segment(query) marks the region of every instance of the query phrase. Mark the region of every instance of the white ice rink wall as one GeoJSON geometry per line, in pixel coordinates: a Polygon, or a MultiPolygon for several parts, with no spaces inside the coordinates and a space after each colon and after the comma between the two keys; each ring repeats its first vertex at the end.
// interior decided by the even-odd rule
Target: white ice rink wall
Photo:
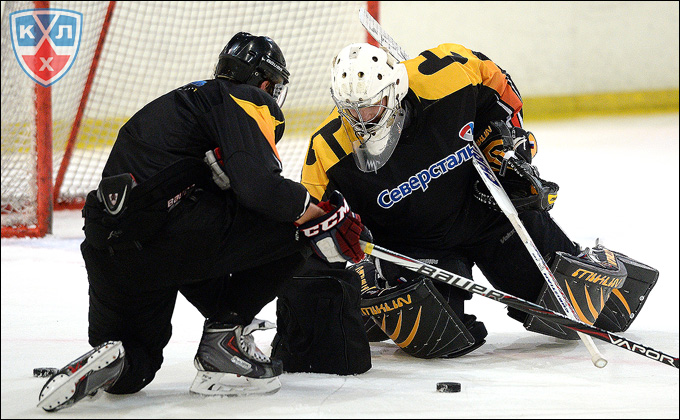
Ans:
{"type": "Polygon", "coordinates": [[[679,3],[674,1],[662,2],[630,2],[608,1],[573,2],[504,2],[474,2],[452,1],[437,2],[381,1],[380,6],[380,20],[384,28],[413,56],[424,50],[442,43],[457,43],[485,54],[510,74],[525,99],[525,118],[531,119],[533,110],[535,117],[558,117],[560,113],[577,114],[664,111],[672,111],[678,108],[679,40],[679,3]]]}

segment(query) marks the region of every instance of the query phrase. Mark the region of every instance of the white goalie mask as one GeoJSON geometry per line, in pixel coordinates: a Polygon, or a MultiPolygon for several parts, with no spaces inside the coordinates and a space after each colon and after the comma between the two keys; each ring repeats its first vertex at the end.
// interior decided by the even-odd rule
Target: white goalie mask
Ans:
{"type": "Polygon", "coordinates": [[[401,104],[408,91],[408,75],[405,67],[383,48],[378,48],[366,43],[348,45],[334,58],[331,71],[331,95],[344,122],[343,126],[352,128],[355,136],[348,136],[352,139],[353,154],[357,167],[364,172],[376,171],[386,163],[396,147],[404,125],[405,111],[401,104]]]}

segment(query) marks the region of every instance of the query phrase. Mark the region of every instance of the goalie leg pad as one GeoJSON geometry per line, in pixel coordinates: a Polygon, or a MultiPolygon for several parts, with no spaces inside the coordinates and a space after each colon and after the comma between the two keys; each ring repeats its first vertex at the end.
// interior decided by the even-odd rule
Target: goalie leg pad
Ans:
{"type": "Polygon", "coordinates": [[[409,355],[420,358],[455,357],[468,353],[483,344],[486,336],[486,330],[481,322],[470,322],[468,326],[458,317],[429,279],[423,279],[399,288],[395,291],[372,299],[361,299],[361,308],[363,315],[370,316],[386,335],[409,355]]]}
{"type": "Polygon", "coordinates": [[[382,342],[390,339],[385,332],[381,328],[379,324],[374,321],[373,317],[362,314],[362,318],[366,332],[367,337],[369,342],[382,342]]]}
{"type": "Polygon", "coordinates": [[[628,275],[622,287],[613,290],[612,294],[607,301],[594,326],[613,332],[623,332],[627,330],[638,314],[652,289],[656,284],[659,274],[658,270],[632,259],[621,253],[614,252],[618,260],[625,265],[628,275]]]}
{"type": "MultiPolygon", "coordinates": [[[[622,287],[626,281],[627,275],[626,267],[611,251],[599,245],[591,250],[587,250],[579,256],[575,256],[562,252],[557,252],[551,268],[558,285],[563,290],[579,319],[586,324],[593,325],[598,318],[613,291],[622,287]]],[[[578,334],[572,330],[552,322],[547,322],[530,315],[525,319],[524,326],[527,330],[569,340],[579,339],[578,334]]],[[[542,306],[560,313],[566,314],[546,284],[543,288],[536,303],[542,306]]]]}

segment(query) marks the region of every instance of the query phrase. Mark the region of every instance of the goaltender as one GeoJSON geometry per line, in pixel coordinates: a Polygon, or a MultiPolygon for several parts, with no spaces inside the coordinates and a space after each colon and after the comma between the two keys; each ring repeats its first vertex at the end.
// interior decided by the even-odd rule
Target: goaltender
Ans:
{"type": "MultiPolygon", "coordinates": [[[[301,178],[315,200],[325,200],[331,192],[339,191],[373,234],[377,244],[470,279],[475,265],[496,289],[559,311],[542,275],[506,216],[502,213],[472,165],[472,141],[478,145],[510,197],[535,244],[584,322],[615,332],[627,329],[655,283],[659,272],[600,244],[582,249],[561,230],[549,213],[557,198],[558,184],[542,179],[533,163],[537,148],[536,137],[523,127],[523,100],[509,74],[483,54],[451,42],[424,51],[417,57],[400,62],[385,49],[362,43],[348,45],[339,52],[332,63],[330,85],[335,108],[312,134],[301,178]]],[[[362,306],[370,339],[380,341],[389,338],[411,356],[425,358],[462,356],[482,346],[488,333],[482,321],[465,310],[465,301],[471,298],[471,293],[415,274],[403,268],[372,258],[352,267],[363,277],[362,306]]],[[[531,331],[566,339],[579,338],[574,332],[510,308],[507,313],[531,331]]]]}

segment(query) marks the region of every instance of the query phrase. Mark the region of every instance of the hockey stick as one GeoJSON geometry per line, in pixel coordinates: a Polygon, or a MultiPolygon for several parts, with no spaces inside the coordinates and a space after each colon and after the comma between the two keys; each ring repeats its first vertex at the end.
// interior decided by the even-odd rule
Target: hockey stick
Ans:
{"type": "MultiPolygon", "coordinates": [[[[573,306],[556,280],[519,217],[518,213],[511,201],[487,162],[477,144],[472,140],[473,164],[482,179],[503,212],[509,220],[525,246],[559,304],[568,317],[575,321],[579,319],[573,306]]],[[[579,337],[589,351],[593,364],[599,368],[605,367],[607,362],[596,347],[591,338],[582,333],[577,331],[579,337]]]]}
{"type": "Polygon", "coordinates": [[[408,60],[409,57],[405,50],[402,49],[370,14],[365,8],[361,8],[359,12],[359,18],[361,23],[370,35],[382,46],[386,47],[392,55],[400,61],[408,60]]]}
{"type": "MultiPolygon", "coordinates": [[[[504,213],[509,219],[547,283],[565,313],[574,320],[578,320],[575,310],[557,283],[555,279],[519,218],[516,210],[492,171],[475,142],[471,138],[471,143],[473,147],[473,165],[504,213]]],[[[401,61],[409,59],[408,55],[367,11],[361,7],[359,14],[359,19],[363,26],[380,45],[386,47],[394,57],[401,61]]],[[[601,368],[605,367],[607,362],[596,347],[591,338],[577,331],[577,333],[591,355],[591,360],[596,367],[601,368]]]]}
{"type": "Polygon", "coordinates": [[[541,319],[557,323],[576,332],[591,336],[619,347],[672,367],[679,368],[678,357],[674,357],[644,345],[632,341],[599,328],[568,317],[562,314],[525,300],[479,284],[469,279],[378,246],[374,244],[361,241],[365,253],[408,269],[436,280],[468,291],[502,303],[510,307],[535,316],[541,319]]]}

